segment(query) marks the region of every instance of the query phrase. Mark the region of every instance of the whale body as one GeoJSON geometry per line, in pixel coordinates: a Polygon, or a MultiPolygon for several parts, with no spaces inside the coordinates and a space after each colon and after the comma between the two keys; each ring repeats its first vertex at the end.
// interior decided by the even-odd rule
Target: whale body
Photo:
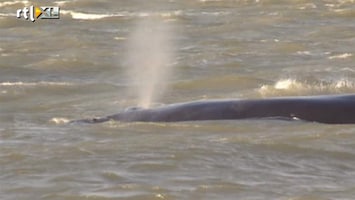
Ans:
{"type": "Polygon", "coordinates": [[[133,109],[129,109],[116,114],[98,118],[75,120],[70,123],[99,123],[113,120],[125,122],[171,122],[186,121],[209,120],[227,120],[250,119],[270,118],[295,119],[313,122],[336,124],[344,124],[355,123],[355,95],[328,95],[326,96],[313,96],[291,97],[280,97],[260,99],[243,99],[221,100],[215,100],[197,101],[173,104],[163,106],[154,108],[141,109],[137,108],[133,109]]]}

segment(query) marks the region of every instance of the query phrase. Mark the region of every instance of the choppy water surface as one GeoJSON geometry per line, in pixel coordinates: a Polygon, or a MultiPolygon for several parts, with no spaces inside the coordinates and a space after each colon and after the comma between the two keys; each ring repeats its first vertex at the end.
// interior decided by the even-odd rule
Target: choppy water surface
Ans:
{"type": "MultiPolygon", "coordinates": [[[[313,123],[264,120],[188,122],[178,123],[108,123],[85,126],[68,125],[63,122],[69,119],[107,115],[138,104],[139,100],[136,84],[127,73],[130,67],[127,57],[128,51],[134,59],[134,53],[128,44],[139,21],[150,17],[172,28],[168,36],[170,49],[174,53],[168,64],[173,69],[164,83],[166,90],[157,92],[159,97],[154,100],[153,104],[161,104],[204,99],[227,98],[261,98],[275,96],[355,93],[355,2],[351,0],[278,1],[274,0],[223,0],[119,1],[70,0],[57,2],[39,1],[0,1],[0,199],[204,199],[254,199],[306,200],[355,199],[355,127],[351,125],[328,125],[313,123]],[[58,5],[61,9],[61,20],[39,20],[32,22],[16,18],[16,9],[32,5],[58,5]]],[[[146,42],[155,35],[146,34],[146,42]]],[[[145,63],[139,71],[146,72],[145,63]]],[[[154,44],[147,42],[147,48],[154,44]]]]}

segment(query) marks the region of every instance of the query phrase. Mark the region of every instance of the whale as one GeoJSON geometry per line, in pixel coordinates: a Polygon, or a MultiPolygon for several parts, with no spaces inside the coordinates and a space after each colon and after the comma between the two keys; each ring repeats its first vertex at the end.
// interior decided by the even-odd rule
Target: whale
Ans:
{"type": "Polygon", "coordinates": [[[171,104],[152,108],[141,108],[135,107],[131,109],[127,109],[116,114],[100,117],[76,120],[71,121],[70,123],[85,123],[92,124],[110,121],[133,122],[174,122],[191,121],[214,120],[235,120],[258,119],[274,119],[297,120],[330,124],[350,124],[355,123],[355,94],[348,94],[346,95],[331,95],[309,96],[283,97],[275,97],[255,99],[238,99],[204,100],[171,104]]]}

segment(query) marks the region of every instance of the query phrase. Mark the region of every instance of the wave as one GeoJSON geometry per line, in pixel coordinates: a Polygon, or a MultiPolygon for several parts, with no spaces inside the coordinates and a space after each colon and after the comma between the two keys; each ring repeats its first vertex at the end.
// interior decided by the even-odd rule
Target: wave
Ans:
{"type": "Polygon", "coordinates": [[[0,13],[0,17],[15,17],[16,15],[17,14],[9,13],[0,13]]]}
{"type": "Polygon", "coordinates": [[[56,117],[49,120],[49,121],[54,123],[57,124],[67,124],[70,120],[66,118],[56,117]]]}
{"type": "Polygon", "coordinates": [[[333,59],[345,59],[353,56],[353,54],[349,53],[342,53],[344,54],[332,55],[334,56],[330,56],[327,58],[332,60],[333,59]]]}
{"type": "Polygon", "coordinates": [[[93,20],[106,18],[109,17],[114,17],[117,15],[111,14],[92,14],[77,12],[73,11],[61,10],[61,14],[70,15],[74,19],[93,20]]]}
{"type": "Polygon", "coordinates": [[[21,1],[10,1],[0,2],[0,8],[8,6],[10,6],[18,4],[28,5],[29,3],[29,1],[25,0],[21,1]]]}
{"type": "Polygon", "coordinates": [[[181,15],[181,11],[179,10],[174,11],[158,12],[130,12],[126,11],[117,13],[107,14],[102,14],[86,13],[69,10],[61,10],[61,14],[68,15],[70,15],[73,19],[86,20],[96,20],[113,17],[145,17],[156,16],[164,18],[168,18],[181,15]]]}
{"type": "Polygon", "coordinates": [[[263,96],[276,96],[299,95],[315,95],[319,94],[342,93],[355,93],[355,82],[347,79],[342,79],[330,81],[322,81],[318,80],[310,82],[308,81],[302,81],[294,79],[282,79],[271,85],[262,85],[257,91],[263,96]]]}
{"type": "Polygon", "coordinates": [[[66,1],[54,1],[53,3],[57,5],[58,6],[62,6],[66,4],[67,3],[69,2],[66,1]]]}
{"type": "MultiPolygon", "coordinates": [[[[4,7],[11,6],[19,4],[22,4],[23,6],[27,6],[31,4],[31,2],[27,0],[18,0],[16,1],[10,1],[0,2],[0,8],[4,7]]],[[[69,2],[67,1],[54,1],[53,3],[57,5],[58,6],[62,6],[69,2]]]]}
{"type": "Polygon", "coordinates": [[[18,81],[20,82],[0,82],[0,86],[31,86],[31,87],[34,86],[68,86],[72,85],[72,83],[64,82],[47,82],[43,81],[39,82],[22,82],[18,81]]]}

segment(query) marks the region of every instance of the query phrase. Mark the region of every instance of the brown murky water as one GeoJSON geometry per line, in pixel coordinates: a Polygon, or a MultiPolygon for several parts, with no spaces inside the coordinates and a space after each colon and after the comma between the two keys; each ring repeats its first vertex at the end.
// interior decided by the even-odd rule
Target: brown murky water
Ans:
{"type": "MultiPolygon", "coordinates": [[[[163,104],[194,100],[218,98],[258,98],[277,96],[355,93],[355,2],[351,0],[293,0],[287,1],[265,0],[191,0],[117,1],[70,0],[56,2],[0,1],[0,199],[131,199],[233,199],[326,200],[333,199],[352,200],[355,196],[355,125],[328,125],[295,121],[259,120],[193,122],[173,123],[107,123],[90,126],[66,125],[63,120],[111,114],[139,103],[135,84],[127,75],[127,69],[131,67],[127,61],[127,44],[136,28],[137,21],[148,18],[154,18],[172,28],[170,48],[174,53],[169,63],[173,69],[165,81],[166,88],[163,93],[159,91],[154,103],[163,104]],[[45,6],[60,6],[61,18],[57,20],[38,20],[34,22],[16,18],[16,10],[30,5],[45,6]]],[[[146,42],[154,35],[146,34],[146,42]]],[[[140,71],[145,72],[146,68],[143,64],[140,71]]]]}

